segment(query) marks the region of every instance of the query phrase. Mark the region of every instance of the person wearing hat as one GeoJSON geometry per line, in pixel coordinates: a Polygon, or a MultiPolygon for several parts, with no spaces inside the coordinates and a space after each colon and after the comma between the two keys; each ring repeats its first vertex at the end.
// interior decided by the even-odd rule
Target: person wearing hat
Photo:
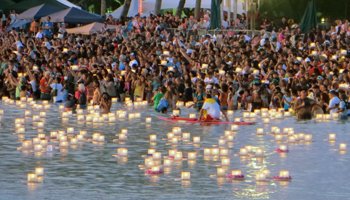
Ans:
{"type": "Polygon", "coordinates": [[[339,100],[338,95],[336,91],[334,90],[330,90],[329,92],[329,96],[330,98],[329,103],[327,108],[327,112],[328,110],[330,114],[335,113],[339,112],[338,111],[338,109],[340,102],[340,98],[339,100]]]}

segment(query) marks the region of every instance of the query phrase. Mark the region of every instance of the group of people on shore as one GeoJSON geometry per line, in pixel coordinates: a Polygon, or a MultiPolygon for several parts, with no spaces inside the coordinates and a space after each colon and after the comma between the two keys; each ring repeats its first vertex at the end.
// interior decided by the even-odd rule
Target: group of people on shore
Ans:
{"type": "MultiPolygon", "coordinates": [[[[256,109],[267,108],[275,109],[282,108],[287,110],[293,107],[299,118],[310,118],[312,114],[340,112],[343,117],[347,116],[350,78],[350,26],[348,20],[336,20],[329,30],[315,30],[304,35],[297,26],[283,22],[277,27],[271,27],[271,32],[263,29],[253,34],[239,31],[225,30],[211,34],[201,34],[199,27],[210,19],[205,16],[198,21],[192,17],[179,18],[170,14],[160,16],[134,17],[124,22],[114,22],[116,29],[112,31],[104,30],[101,34],[85,35],[68,35],[61,24],[52,29],[52,35],[39,35],[28,31],[0,32],[0,95],[18,99],[24,97],[31,97],[37,100],[50,100],[56,103],[63,102],[67,109],[74,109],[77,104],[83,108],[88,104],[100,105],[102,112],[109,113],[112,103],[111,98],[118,98],[122,103],[126,97],[134,101],[145,100],[159,112],[166,112],[175,108],[178,101],[193,102],[192,106],[200,111],[207,98],[216,102],[221,111],[241,109],[252,111],[256,109]]],[[[112,19],[108,18],[107,22],[112,23],[112,19]]]]}

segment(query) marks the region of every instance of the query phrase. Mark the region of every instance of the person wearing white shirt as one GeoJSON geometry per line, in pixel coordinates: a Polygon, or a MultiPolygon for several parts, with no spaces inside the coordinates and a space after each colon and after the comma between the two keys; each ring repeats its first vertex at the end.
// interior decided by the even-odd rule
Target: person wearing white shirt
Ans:
{"type": "Polygon", "coordinates": [[[340,100],[337,95],[337,92],[335,90],[331,90],[329,93],[330,99],[329,104],[327,110],[331,113],[329,114],[336,113],[338,112],[338,108],[341,101],[340,100]]]}
{"type": "Polygon", "coordinates": [[[61,79],[62,78],[58,77],[54,80],[56,81],[50,85],[50,86],[52,90],[52,91],[56,91],[56,92],[55,96],[56,94],[54,101],[55,99],[54,103],[56,103],[63,102],[64,100],[64,95],[65,97],[64,92],[63,85],[61,83],[61,79]]]}

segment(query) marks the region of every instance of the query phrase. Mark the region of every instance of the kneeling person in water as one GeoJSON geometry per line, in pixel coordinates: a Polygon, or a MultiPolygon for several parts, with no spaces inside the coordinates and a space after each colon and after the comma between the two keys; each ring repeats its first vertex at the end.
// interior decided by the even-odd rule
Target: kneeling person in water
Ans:
{"type": "MultiPolygon", "coordinates": [[[[215,120],[220,120],[220,116],[221,112],[220,106],[217,101],[214,98],[213,99],[211,94],[207,94],[203,105],[201,110],[200,111],[198,120],[208,121],[215,120]]],[[[224,116],[228,122],[228,118],[225,112],[223,112],[224,116]]]]}

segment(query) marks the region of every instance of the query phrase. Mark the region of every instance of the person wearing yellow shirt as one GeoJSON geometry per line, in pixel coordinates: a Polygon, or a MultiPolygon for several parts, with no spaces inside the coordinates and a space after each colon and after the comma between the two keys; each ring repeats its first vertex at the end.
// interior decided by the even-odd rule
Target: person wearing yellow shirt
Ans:
{"type": "MultiPolygon", "coordinates": [[[[221,112],[220,106],[218,102],[214,99],[210,93],[209,92],[206,96],[204,103],[201,110],[200,111],[198,120],[201,121],[207,121],[220,120],[221,112]]],[[[225,112],[223,112],[224,115],[226,120],[228,121],[228,118],[225,112]]]]}

